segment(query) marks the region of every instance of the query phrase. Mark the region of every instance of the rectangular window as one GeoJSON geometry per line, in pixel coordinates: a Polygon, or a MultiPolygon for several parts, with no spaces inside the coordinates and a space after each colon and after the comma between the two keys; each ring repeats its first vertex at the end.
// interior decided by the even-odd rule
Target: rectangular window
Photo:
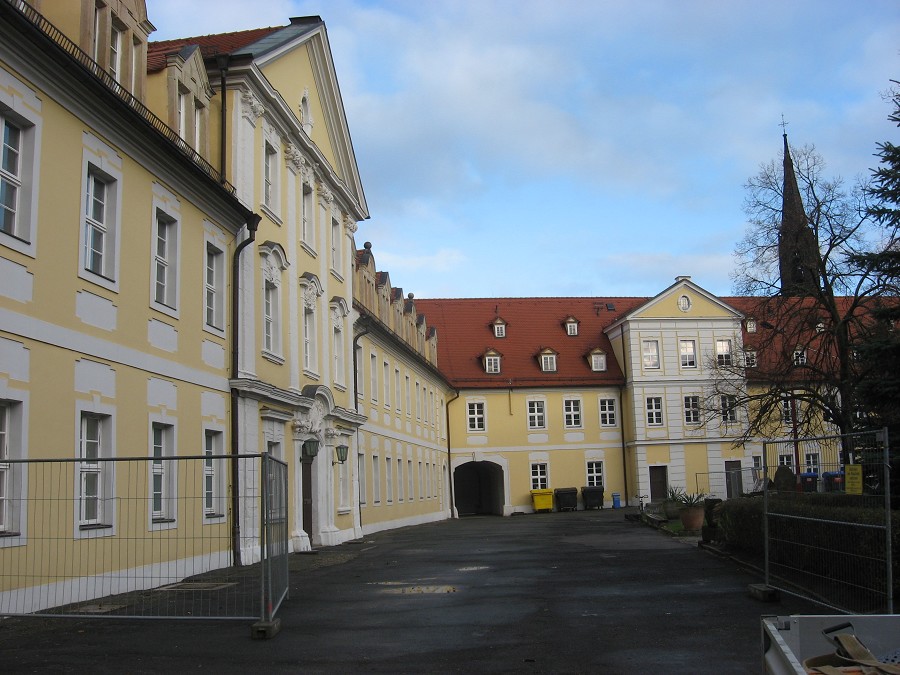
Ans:
{"type": "Polygon", "coordinates": [[[199,154],[202,149],[201,143],[203,136],[203,121],[204,107],[198,100],[194,99],[193,102],[193,127],[192,131],[193,135],[193,147],[199,154]]]}
{"type": "Polygon", "coordinates": [[[121,74],[121,62],[122,38],[123,32],[113,19],[110,32],[108,72],[114,80],[119,81],[121,74]]]}
{"type": "Polygon", "coordinates": [[[603,461],[587,461],[587,487],[603,487],[603,461]]]}
{"type": "Polygon", "coordinates": [[[786,466],[793,469],[794,459],[793,454],[779,454],[778,459],[778,466],[786,466]]]}
{"type": "Polygon", "coordinates": [[[314,308],[305,306],[303,314],[303,357],[304,369],[308,371],[313,371],[316,364],[315,341],[316,326],[314,308]]]}
{"type": "Polygon", "coordinates": [[[418,463],[418,473],[419,495],[420,500],[426,498],[426,491],[427,487],[424,482],[423,464],[420,460],[418,463]]]}
{"type": "Polygon", "coordinates": [[[301,241],[313,249],[314,245],[314,205],[312,188],[308,183],[304,183],[303,188],[301,209],[302,211],[301,236],[301,241]]]}
{"type": "Polygon", "coordinates": [[[7,533],[13,531],[12,520],[12,509],[10,497],[12,489],[12,476],[9,447],[10,425],[10,406],[5,402],[0,402],[0,533],[7,533]]]}
{"type": "Polygon", "coordinates": [[[539,401],[527,401],[528,429],[542,429],[546,428],[545,409],[545,402],[537,400],[539,401]]]}
{"type": "Polygon", "coordinates": [[[544,489],[548,489],[548,468],[546,463],[535,462],[531,464],[531,490],[544,489]]]}
{"type": "Polygon", "coordinates": [[[542,354],[541,357],[541,368],[543,372],[555,372],[557,368],[556,361],[556,354],[542,354]]]}
{"type": "Polygon", "coordinates": [[[407,374],[405,377],[405,390],[404,388],[405,407],[406,415],[411,416],[412,409],[411,402],[411,383],[410,378],[407,374]]]}
{"type": "Polygon", "coordinates": [[[390,392],[390,378],[389,376],[390,370],[388,361],[384,361],[382,365],[383,372],[382,377],[384,405],[386,407],[390,407],[391,403],[390,392]]]}
{"type": "Polygon", "coordinates": [[[582,428],[582,414],[581,399],[564,399],[564,423],[566,428],[582,428]]]}
{"type": "Polygon", "coordinates": [[[173,483],[175,472],[173,463],[168,458],[174,457],[174,426],[153,422],[151,429],[152,442],[151,453],[151,513],[152,521],[157,523],[174,521],[175,504],[173,483]]]}
{"type": "Polygon", "coordinates": [[[485,356],[484,359],[485,368],[485,372],[491,374],[495,374],[500,373],[500,357],[492,355],[490,356],[485,356]]]}
{"type": "Polygon", "coordinates": [[[421,403],[421,386],[419,382],[415,382],[415,395],[416,405],[415,416],[417,420],[421,419],[422,404],[421,403]]]}
{"type": "Polygon", "coordinates": [[[109,453],[110,417],[89,413],[82,413],[80,420],[78,459],[77,469],[78,473],[78,523],[83,528],[103,527],[108,525],[111,514],[107,513],[106,506],[112,503],[112,483],[108,475],[111,471],[111,467],[102,461],[109,453]]]}
{"type": "Polygon", "coordinates": [[[373,455],[372,465],[373,473],[373,501],[376,505],[381,503],[381,465],[379,455],[373,455]]]}
{"type": "Polygon", "coordinates": [[[815,452],[807,452],[804,457],[805,471],[807,473],[819,473],[819,453],[815,452]]]}
{"type": "Polygon", "coordinates": [[[753,368],[757,367],[757,351],[749,350],[745,352],[745,367],[749,368],[753,368]]]}
{"type": "Polygon", "coordinates": [[[699,396],[684,396],[684,416],[685,424],[695,425],[700,423],[700,405],[699,396]]]}
{"type": "Polygon", "coordinates": [[[19,127],[0,116],[0,125],[2,125],[2,153],[0,153],[0,231],[12,236],[19,236],[17,219],[19,211],[19,197],[22,186],[21,165],[22,133],[19,127]]]}
{"type": "Polygon", "coordinates": [[[407,460],[407,470],[408,492],[408,497],[410,500],[414,499],[414,482],[413,465],[412,460],[407,460]]]}
{"type": "Polygon", "coordinates": [[[649,369],[656,369],[660,368],[658,340],[644,340],[642,344],[643,367],[649,369]]]}
{"type": "Polygon", "coordinates": [[[568,322],[566,325],[567,331],[567,335],[572,336],[578,336],[578,324],[574,322],[568,322]]]}
{"type": "Polygon", "coordinates": [[[357,456],[359,483],[359,498],[361,506],[367,504],[367,492],[365,454],[360,452],[357,456]]]}
{"type": "Polygon", "coordinates": [[[177,112],[178,132],[180,137],[186,140],[187,136],[188,120],[188,108],[189,92],[183,89],[179,86],[177,97],[177,112]]]}
{"type": "Polygon", "coordinates": [[[696,361],[695,340],[680,340],[680,348],[681,368],[696,368],[696,361]]]}
{"type": "Polygon", "coordinates": [[[729,339],[716,340],[716,357],[718,366],[732,366],[732,341],[729,339]]]}
{"type": "Polygon", "coordinates": [[[264,349],[269,352],[274,352],[276,343],[276,333],[278,306],[277,297],[277,286],[266,280],[264,289],[263,320],[264,349]]]}
{"type": "Polygon", "coordinates": [[[112,214],[110,199],[114,184],[107,181],[91,168],[88,172],[86,186],[84,232],[84,268],[88,271],[111,279],[113,268],[111,262],[113,255],[111,218],[112,214]]]}
{"type": "Polygon", "coordinates": [[[391,457],[386,457],[385,460],[386,493],[386,500],[389,504],[393,502],[393,465],[391,457]]]}
{"type": "Polygon", "coordinates": [[[398,502],[404,501],[404,474],[403,476],[404,468],[404,464],[402,458],[397,458],[397,482],[398,502]]]}
{"type": "Polygon", "coordinates": [[[224,287],[225,283],[224,274],[224,252],[208,243],[205,255],[205,317],[206,325],[221,330],[224,325],[224,287]]]}
{"type": "Polygon", "coordinates": [[[798,349],[793,352],[793,362],[795,366],[801,366],[807,363],[806,349],[798,349]]]}
{"type": "Polygon", "coordinates": [[[204,449],[203,500],[204,514],[207,518],[222,517],[225,512],[224,470],[223,459],[214,457],[223,454],[222,432],[207,430],[204,433],[204,449]]]}
{"type": "Polygon", "coordinates": [[[333,218],[331,229],[331,264],[332,270],[338,274],[342,274],[342,240],[341,229],[339,221],[333,218]]]}
{"type": "Polygon", "coordinates": [[[616,403],[615,399],[607,398],[601,398],[599,401],[600,423],[601,426],[610,427],[616,426],[617,422],[616,417],[616,403]]]}
{"type": "Polygon", "coordinates": [[[647,397],[646,401],[647,415],[647,424],[650,426],[660,426],[663,424],[662,401],[662,397],[647,397]]]}
{"type": "Polygon", "coordinates": [[[373,402],[377,402],[378,394],[378,383],[377,360],[377,354],[370,354],[370,397],[373,402]]]}
{"type": "Polygon", "coordinates": [[[270,209],[274,209],[275,205],[276,195],[277,166],[277,154],[273,145],[266,141],[264,148],[264,179],[263,204],[270,209]]]}
{"type": "Polygon", "coordinates": [[[737,408],[736,397],[733,395],[721,395],[720,400],[722,421],[725,423],[733,423],[737,421],[737,408]]]}
{"type": "Polygon", "coordinates": [[[485,406],[484,402],[469,402],[467,405],[467,427],[469,431],[485,431],[485,406]]]}
{"type": "Polygon", "coordinates": [[[601,372],[606,370],[606,355],[597,353],[591,355],[591,365],[592,371],[601,372]]]}
{"type": "Polygon", "coordinates": [[[396,409],[399,413],[400,409],[400,397],[401,393],[400,386],[401,388],[400,370],[395,368],[394,373],[394,394],[396,402],[396,409]]]}
{"type": "Polygon", "coordinates": [[[341,325],[335,325],[333,329],[333,339],[334,379],[335,383],[341,385],[345,384],[345,370],[344,365],[345,361],[344,348],[344,334],[341,325]]]}
{"type": "Polygon", "coordinates": [[[784,424],[792,424],[794,416],[793,414],[794,404],[793,400],[788,395],[783,395],[781,401],[781,419],[784,424]]]}
{"type": "Polygon", "coordinates": [[[506,325],[502,323],[495,323],[494,326],[494,334],[496,338],[504,338],[506,334],[506,325]]]}
{"type": "Polygon", "coordinates": [[[177,225],[176,221],[160,210],[156,211],[156,229],[154,259],[154,302],[174,309],[177,304],[177,225]]]}

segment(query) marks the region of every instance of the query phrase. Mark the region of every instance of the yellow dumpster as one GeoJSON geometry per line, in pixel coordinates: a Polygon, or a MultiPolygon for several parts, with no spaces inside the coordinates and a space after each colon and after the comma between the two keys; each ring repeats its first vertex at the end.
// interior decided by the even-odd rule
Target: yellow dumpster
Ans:
{"type": "Polygon", "coordinates": [[[531,491],[533,503],[533,507],[536,512],[545,511],[552,511],[553,507],[553,489],[536,489],[531,491]]]}

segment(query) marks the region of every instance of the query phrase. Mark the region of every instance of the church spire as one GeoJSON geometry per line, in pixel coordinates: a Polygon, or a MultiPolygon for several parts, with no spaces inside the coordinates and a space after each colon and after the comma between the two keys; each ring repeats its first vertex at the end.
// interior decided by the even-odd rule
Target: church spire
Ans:
{"type": "Polygon", "coordinates": [[[819,253],[817,242],[806,215],[791,156],[786,133],[783,133],[784,153],[783,170],[782,216],[779,231],[779,267],[782,295],[791,296],[807,295],[817,286],[819,253]]]}

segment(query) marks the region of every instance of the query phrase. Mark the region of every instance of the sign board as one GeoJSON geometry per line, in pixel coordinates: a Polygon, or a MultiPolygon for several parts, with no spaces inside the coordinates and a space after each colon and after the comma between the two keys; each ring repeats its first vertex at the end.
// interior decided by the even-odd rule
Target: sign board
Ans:
{"type": "Polygon", "coordinates": [[[845,465],[845,490],[847,494],[854,494],[861,495],[863,492],[863,465],[845,465]]]}

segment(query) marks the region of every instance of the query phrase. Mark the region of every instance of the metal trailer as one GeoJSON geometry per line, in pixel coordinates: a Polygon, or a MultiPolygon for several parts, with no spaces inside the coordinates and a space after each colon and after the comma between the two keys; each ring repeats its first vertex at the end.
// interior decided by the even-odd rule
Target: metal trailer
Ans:
{"type": "Polygon", "coordinates": [[[826,635],[829,631],[853,633],[878,659],[890,663],[897,663],[900,658],[900,615],[798,615],[761,617],[761,654],[764,673],[775,675],[799,674],[804,675],[809,671],[802,666],[805,659],[833,653],[836,648],[826,635]]]}

